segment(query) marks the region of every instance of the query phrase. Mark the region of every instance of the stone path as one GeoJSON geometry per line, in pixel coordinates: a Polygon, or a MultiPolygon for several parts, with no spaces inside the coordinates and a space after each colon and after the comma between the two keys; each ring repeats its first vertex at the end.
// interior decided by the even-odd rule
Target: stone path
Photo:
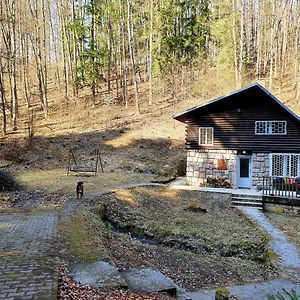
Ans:
{"type": "Polygon", "coordinates": [[[239,209],[247,216],[253,221],[258,224],[261,228],[271,236],[272,240],[270,244],[272,249],[278,256],[280,264],[287,274],[296,280],[300,281],[300,260],[296,246],[289,242],[287,236],[280,230],[276,227],[272,225],[264,213],[254,208],[246,207],[240,207],[239,209]]]}
{"type": "Polygon", "coordinates": [[[11,213],[5,212],[0,213],[0,299],[10,300],[15,299],[37,299],[41,300],[46,299],[56,299],[57,288],[56,265],[56,261],[55,240],[57,231],[58,215],[57,211],[53,210],[49,211],[40,211],[16,213],[16,212],[11,213]]]}
{"type": "MultiPolygon", "coordinates": [[[[228,287],[231,293],[236,296],[240,299],[247,300],[267,300],[269,295],[276,295],[278,292],[287,297],[285,299],[290,299],[284,292],[283,288],[289,292],[293,290],[300,296],[300,285],[296,283],[286,280],[276,279],[278,280],[273,280],[264,282],[241,285],[232,286],[228,287]]],[[[193,292],[187,294],[191,300],[215,300],[215,295],[216,289],[211,290],[204,290],[193,292]]]]}
{"type": "MultiPolygon", "coordinates": [[[[281,266],[287,275],[289,275],[290,279],[279,279],[256,283],[232,286],[228,287],[232,294],[244,300],[258,300],[268,299],[268,295],[280,293],[287,297],[283,290],[284,288],[289,292],[294,289],[300,298],[300,260],[297,249],[294,245],[289,242],[287,236],[277,228],[271,224],[265,214],[256,208],[244,207],[239,207],[240,210],[253,221],[257,224],[266,232],[271,236],[272,240],[270,244],[271,248],[278,256],[278,261],[281,266]]],[[[215,300],[215,289],[211,290],[200,290],[196,292],[187,293],[192,300],[215,300]]]]}
{"type": "MultiPolygon", "coordinates": [[[[25,299],[56,299],[57,288],[56,261],[56,257],[55,240],[57,235],[58,213],[56,210],[41,211],[15,213],[4,212],[0,213],[0,299],[10,300],[25,299]]],[[[295,246],[288,242],[287,237],[278,229],[269,222],[265,215],[256,209],[250,208],[240,208],[244,213],[266,231],[273,239],[271,246],[274,251],[278,254],[280,263],[293,280],[281,280],[281,279],[258,283],[228,287],[234,295],[241,297],[244,300],[266,299],[269,294],[275,294],[284,288],[289,291],[293,289],[300,295],[300,285],[295,282],[300,282],[300,260],[295,246]]],[[[181,299],[204,300],[214,299],[216,290],[200,290],[188,293],[181,299]]],[[[66,217],[71,217],[78,207],[78,203],[74,201],[70,201],[65,204],[63,212],[66,217]]],[[[129,188],[146,185],[142,183],[137,184],[127,185],[118,188],[129,188]]],[[[86,200],[91,200],[102,193],[90,193],[86,200]]],[[[162,185],[160,184],[145,184],[148,185],[162,185]]]]}

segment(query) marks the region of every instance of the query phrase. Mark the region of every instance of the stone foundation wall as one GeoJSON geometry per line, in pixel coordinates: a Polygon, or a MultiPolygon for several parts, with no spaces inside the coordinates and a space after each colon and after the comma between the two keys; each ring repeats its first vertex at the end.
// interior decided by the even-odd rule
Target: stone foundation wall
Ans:
{"type": "Polygon", "coordinates": [[[264,211],[269,212],[278,213],[282,213],[300,216],[300,205],[299,198],[285,198],[269,196],[263,196],[263,205],[264,211]]]}
{"type": "Polygon", "coordinates": [[[234,187],[236,180],[235,174],[236,166],[236,150],[197,150],[187,150],[187,171],[186,173],[187,183],[194,186],[198,186],[205,181],[205,176],[211,175],[214,176],[224,176],[234,187]],[[218,161],[223,158],[227,164],[227,170],[218,170],[218,161]]]}
{"type": "Polygon", "coordinates": [[[269,176],[269,154],[267,153],[253,153],[252,156],[252,178],[253,182],[252,183],[253,187],[258,188],[262,187],[263,184],[262,179],[263,176],[269,176]]]}
{"type": "MultiPolygon", "coordinates": [[[[203,150],[193,149],[191,150],[187,150],[187,169],[186,176],[188,184],[194,186],[198,186],[205,182],[206,176],[222,176],[231,183],[233,187],[238,187],[236,186],[237,180],[237,150],[203,150]],[[223,158],[227,164],[227,170],[218,170],[218,161],[223,158]]],[[[252,153],[252,184],[254,188],[258,188],[262,186],[262,177],[269,175],[269,153],[252,153]]]]}

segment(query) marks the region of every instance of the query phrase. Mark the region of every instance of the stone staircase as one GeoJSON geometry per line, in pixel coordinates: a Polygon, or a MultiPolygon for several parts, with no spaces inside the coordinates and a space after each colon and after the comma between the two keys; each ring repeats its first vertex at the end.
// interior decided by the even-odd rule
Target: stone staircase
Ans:
{"type": "Polygon", "coordinates": [[[233,207],[244,206],[256,208],[261,210],[263,209],[262,196],[260,195],[252,195],[232,194],[231,198],[231,202],[233,207]]]}

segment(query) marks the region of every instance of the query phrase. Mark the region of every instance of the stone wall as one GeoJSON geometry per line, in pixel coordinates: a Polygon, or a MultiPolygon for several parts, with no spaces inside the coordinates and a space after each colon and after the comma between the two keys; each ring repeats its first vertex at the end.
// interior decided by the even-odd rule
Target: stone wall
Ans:
{"type": "Polygon", "coordinates": [[[264,211],[268,212],[279,213],[283,213],[300,216],[300,203],[299,198],[286,198],[270,196],[263,196],[263,205],[264,211]]]}
{"type": "MultiPolygon", "coordinates": [[[[206,182],[206,176],[221,176],[228,180],[232,185],[234,187],[236,187],[237,179],[236,175],[237,169],[237,150],[203,150],[193,149],[191,150],[187,150],[187,169],[186,176],[188,184],[194,186],[198,186],[206,182]],[[227,170],[218,170],[218,161],[223,158],[227,164],[227,170]]],[[[252,178],[253,182],[252,184],[254,188],[260,188],[262,185],[262,177],[269,175],[269,153],[252,153],[252,178]]]]}
{"type": "Polygon", "coordinates": [[[252,183],[253,187],[260,188],[261,188],[263,184],[262,179],[263,176],[269,176],[269,154],[267,153],[253,153],[252,158],[252,178],[253,182],[252,183]]]}
{"type": "Polygon", "coordinates": [[[222,176],[226,178],[232,185],[235,185],[236,179],[235,175],[236,165],[236,155],[237,151],[233,150],[200,150],[195,149],[187,151],[187,171],[186,175],[187,179],[187,183],[194,186],[198,186],[205,182],[205,177],[210,175],[215,176],[222,176]],[[223,158],[227,164],[227,170],[218,170],[218,161],[223,158]]]}

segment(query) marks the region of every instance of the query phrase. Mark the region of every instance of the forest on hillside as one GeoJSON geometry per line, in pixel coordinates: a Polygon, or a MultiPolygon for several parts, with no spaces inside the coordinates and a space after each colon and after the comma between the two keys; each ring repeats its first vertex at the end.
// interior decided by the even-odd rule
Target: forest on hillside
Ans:
{"type": "Polygon", "coordinates": [[[2,135],[14,131],[25,122],[30,123],[38,110],[46,120],[49,116],[53,105],[71,110],[75,106],[88,102],[84,109],[92,109],[97,105],[122,105],[131,107],[137,116],[141,114],[141,105],[156,108],[156,104],[164,98],[174,105],[178,102],[192,97],[206,99],[243,86],[255,80],[260,80],[271,91],[280,91],[288,86],[290,93],[288,105],[296,111],[300,112],[300,67],[300,2],[295,0],[95,0],[0,0],[0,102],[2,135]],[[53,97],[54,91],[59,91],[59,97],[53,97]]]}

